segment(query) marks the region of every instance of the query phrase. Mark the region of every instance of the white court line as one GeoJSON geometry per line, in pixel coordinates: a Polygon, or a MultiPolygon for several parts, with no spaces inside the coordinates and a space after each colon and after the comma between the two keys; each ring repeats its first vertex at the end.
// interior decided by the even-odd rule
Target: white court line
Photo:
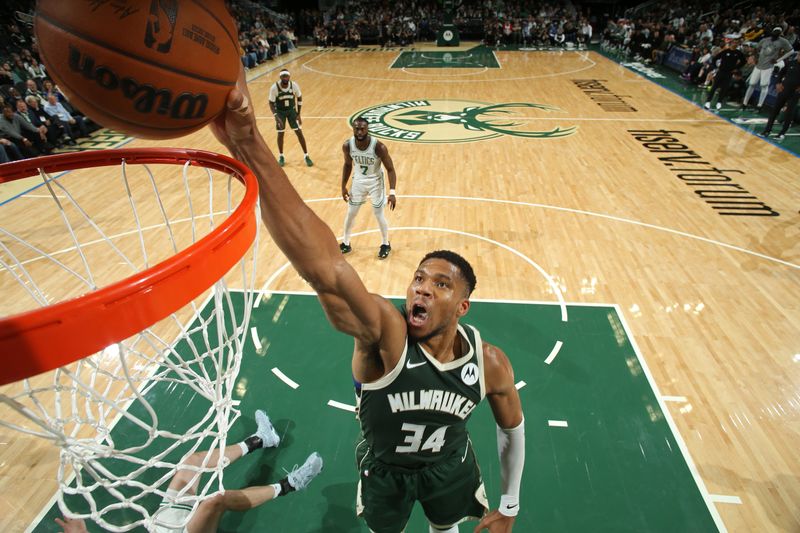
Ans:
{"type": "Polygon", "coordinates": [[[617,314],[627,337],[633,348],[642,370],[648,381],[666,421],[680,450],[692,476],[720,533],[728,533],[725,525],[713,502],[705,484],[689,452],[688,447],[682,437],[666,405],[650,370],[626,321],[622,309],[615,304],[617,314]]]}
{"type": "Polygon", "coordinates": [[[552,350],[544,362],[549,365],[551,364],[558,354],[560,350],[563,345],[562,341],[558,340],[552,350]]]}
{"type": "Polygon", "coordinates": [[[735,504],[741,505],[742,501],[739,497],[730,495],[725,495],[709,494],[710,500],[716,503],[735,504]]]}
{"type": "Polygon", "coordinates": [[[518,390],[519,390],[527,385],[527,384],[525,381],[521,380],[519,382],[515,384],[515,388],[518,390]]]}
{"type": "MultiPolygon", "coordinates": [[[[517,250],[507,245],[481,235],[452,229],[431,227],[406,227],[401,226],[392,228],[393,231],[431,231],[455,234],[474,238],[488,242],[508,251],[522,259],[540,273],[548,283],[558,301],[561,313],[561,318],[562,322],[568,322],[568,311],[561,290],[548,273],[540,266],[531,259],[517,250]]],[[[266,292],[269,286],[282,271],[290,266],[289,261],[278,269],[265,283],[260,290],[266,292]]],[[[360,232],[354,233],[352,237],[380,232],[377,228],[360,232]]],[[[260,301],[257,296],[256,302],[260,301]]]]}
{"type": "MultiPolygon", "coordinates": [[[[800,265],[735,246],[711,239],[669,228],[617,216],[571,208],[528,202],[475,197],[466,197],[439,195],[401,195],[405,199],[419,198],[424,199],[446,199],[485,202],[535,207],[591,216],[635,225],[697,240],[751,255],[800,270],[800,265]]],[[[330,200],[341,201],[341,197],[335,197],[330,200]]]]}
{"type": "Polygon", "coordinates": [[[252,340],[257,352],[261,352],[262,348],[262,345],[259,338],[257,330],[255,326],[252,326],[250,330],[252,340]]]}
{"type": "MultiPolygon", "coordinates": [[[[438,81],[434,79],[435,76],[442,77],[468,76],[482,74],[489,70],[485,65],[481,68],[484,69],[476,72],[457,72],[447,75],[439,73],[428,75],[421,73],[405,70],[409,68],[419,68],[429,70],[439,70],[428,67],[416,67],[412,64],[402,68],[401,71],[406,74],[418,76],[422,78],[428,78],[433,81],[438,81]]],[[[473,68],[477,69],[482,67],[441,67],[444,68],[451,68],[459,70],[464,70],[473,68]]]]}
{"type": "Polygon", "coordinates": [[[274,375],[275,375],[285,383],[291,387],[291,388],[296,389],[299,387],[299,384],[294,381],[287,376],[280,370],[276,367],[273,367],[271,370],[274,375]]]}
{"type": "Polygon", "coordinates": [[[394,68],[394,66],[398,59],[402,56],[403,52],[404,51],[400,51],[395,58],[387,68],[387,71],[389,71],[394,68]]]}
{"type": "MultiPolygon", "coordinates": [[[[398,198],[409,199],[423,199],[469,201],[516,205],[546,209],[590,216],[634,225],[665,232],[692,239],[740,252],[797,269],[800,269],[800,265],[719,241],[665,227],[607,214],[552,205],[510,200],[480,197],[433,195],[402,195],[398,198]]],[[[305,203],[311,203],[332,201],[341,202],[341,197],[327,197],[329,198],[306,199],[305,203]]],[[[111,240],[136,233],[137,230],[131,230],[108,236],[111,240]]],[[[51,257],[76,250],[74,246],[50,253],[51,257]]],[[[142,231],[149,231],[164,227],[163,223],[142,228],[142,231]]],[[[105,243],[106,239],[98,239],[81,244],[87,246],[100,243],[105,243]]],[[[22,262],[23,265],[44,259],[41,257],[36,257],[22,262]]],[[[172,223],[183,223],[190,222],[189,217],[172,221],[172,223]]],[[[226,211],[213,212],[214,216],[227,215],[226,211]]],[[[617,304],[599,304],[603,306],[612,306],[617,304]]],[[[361,232],[356,235],[366,234],[370,232],[361,232]]],[[[208,217],[205,213],[202,217],[208,217]]],[[[436,231],[444,231],[440,229],[436,231]]]]}
{"type": "Polygon", "coordinates": [[[666,402],[677,402],[686,403],[688,399],[684,396],[662,396],[662,400],[666,402]]]}
{"type": "Polygon", "coordinates": [[[351,412],[355,412],[356,410],[355,406],[343,403],[333,400],[328,400],[327,405],[332,407],[351,412]]]}
{"type": "Polygon", "coordinates": [[[582,61],[591,63],[590,65],[572,70],[553,73],[523,77],[498,78],[496,77],[480,80],[450,79],[432,79],[418,78],[414,79],[394,78],[381,78],[361,76],[353,76],[318,70],[308,65],[322,57],[326,57],[325,53],[317,56],[317,57],[310,59],[301,65],[303,68],[321,75],[351,79],[363,80],[371,82],[378,81],[382,81],[416,83],[495,83],[505,81],[529,80],[570,75],[590,69],[598,64],[587,56],[582,56],[582,61]]]}
{"type": "MultiPolygon", "coordinates": [[[[527,121],[556,121],[611,122],[655,122],[698,123],[706,123],[710,122],[723,124],[716,118],[690,119],[673,119],[651,118],[621,118],[599,117],[594,118],[590,117],[514,117],[514,120],[527,121]]],[[[303,119],[326,120],[348,120],[350,116],[307,116],[303,119]]],[[[273,115],[267,116],[257,116],[256,118],[262,120],[268,119],[273,120],[273,115]]],[[[795,136],[800,134],[791,134],[795,136]]]]}
{"type": "Polygon", "coordinates": [[[568,422],[563,420],[548,420],[548,426],[553,427],[568,427],[568,422]]]}
{"type": "MultiPolygon", "coordinates": [[[[484,298],[472,298],[471,296],[470,301],[474,302],[497,303],[527,305],[535,304],[536,305],[549,305],[553,306],[560,305],[558,302],[520,299],[518,300],[502,299],[484,298]]],[[[265,290],[257,289],[254,292],[266,294],[282,294],[306,296],[312,296],[316,297],[318,294],[312,291],[279,290],[269,289],[265,290]]],[[[564,302],[568,306],[593,307],[599,307],[614,308],[616,304],[610,303],[564,302]]],[[[381,294],[384,298],[391,299],[405,299],[407,295],[397,295],[381,294]]]]}

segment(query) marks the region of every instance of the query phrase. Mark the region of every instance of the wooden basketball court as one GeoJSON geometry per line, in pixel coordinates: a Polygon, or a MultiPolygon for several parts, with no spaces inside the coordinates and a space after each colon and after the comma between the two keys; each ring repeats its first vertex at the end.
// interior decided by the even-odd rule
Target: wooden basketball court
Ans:
{"type": "MultiPolygon", "coordinates": [[[[717,528],[734,532],[800,530],[800,392],[800,166],[797,157],[703,110],[641,76],[594,52],[495,52],[464,46],[444,53],[440,49],[331,51],[301,50],[247,74],[264,138],[276,148],[274,126],[267,103],[268,86],[276,81],[278,66],[288,68],[303,91],[303,129],[315,166],[306,168],[296,137],[288,130],[285,139],[286,171],[301,195],[340,236],[346,208],[340,196],[343,142],[351,135],[349,120],[360,114],[388,147],[398,173],[398,208],[388,216],[393,251],[387,260],[377,260],[380,233],[368,206],[359,213],[349,259],[373,292],[402,296],[420,257],[434,248],[458,250],[473,263],[478,279],[475,299],[615,305],[655,383],[659,406],[671,423],[717,528]]],[[[48,443],[0,428],[0,530],[21,531],[31,526],[54,495],[58,452],[48,443]]],[[[51,221],[36,215],[49,199],[32,182],[1,186],[0,225],[22,220],[40,232],[47,232],[51,221]]],[[[275,291],[308,291],[308,286],[290,269],[279,271],[287,262],[263,231],[258,284],[275,291]]],[[[168,142],[132,140],[125,147],[170,146],[222,151],[210,133],[206,130],[168,142]]],[[[537,348],[527,355],[537,361],[534,372],[569,378],[569,361],[537,348]]],[[[549,426],[547,416],[527,415],[527,434],[557,433],[559,439],[581,439],[579,426],[549,426]]],[[[3,298],[3,315],[20,311],[13,299],[3,298]]],[[[525,405],[537,405],[537,389],[527,387],[525,405]]],[[[69,246],[68,235],[55,233],[52,246],[69,246]]],[[[473,432],[495,432],[492,427],[471,425],[473,432]]],[[[530,458],[524,477],[536,481],[530,458]]],[[[604,517],[597,517],[597,530],[604,530],[604,517]]],[[[523,495],[524,507],[538,506],[523,495]]],[[[489,343],[498,335],[484,330],[489,343]]],[[[495,506],[499,494],[488,494],[495,506]]]]}

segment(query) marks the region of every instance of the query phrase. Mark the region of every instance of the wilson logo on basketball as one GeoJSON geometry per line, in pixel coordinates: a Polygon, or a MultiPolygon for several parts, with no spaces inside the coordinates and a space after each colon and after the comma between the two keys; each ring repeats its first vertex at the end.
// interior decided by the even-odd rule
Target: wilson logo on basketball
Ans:
{"type": "Polygon", "coordinates": [[[369,133],[381,138],[409,142],[440,143],[468,142],[494,138],[504,135],[529,138],[554,138],[572,135],[577,131],[577,126],[557,127],[551,129],[539,130],[530,127],[543,119],[542,112],[562,111],[558,108],[545,104],[519,102],[495,104],[462,100],[417,100],[383,104],[360,110],[350,117],[350,121],[362,116],[369,124],[369,133]]]}
{"type": "Polygon", "coordinates": [[[174,0],[151,0],[150,13],[148,18],[144,42],[145,46],[162,53],[169,53],[172,44],[177,18],[178,6],[178,2],[174,0]]]}
{"type": "Polygon", "coordinates": [[[106,90],[113,91],[120,91],[125,98],[131,101],[135,110],[143,114],[155,112],[161,115],[166,115],[174,119],[196,119],[204,117],[208,103],[208,96],[204,93],[195,94],[190,92],[181,92],[176,97],[170,89],[162,88],[157,88],[149,84],[143,84],[131,77],[122,77],[115,72],[112,67],[104,65],[95,66],[95,60],[91,56],[83,54],[73,46],[69,46],[69,68],[106,90]]]}

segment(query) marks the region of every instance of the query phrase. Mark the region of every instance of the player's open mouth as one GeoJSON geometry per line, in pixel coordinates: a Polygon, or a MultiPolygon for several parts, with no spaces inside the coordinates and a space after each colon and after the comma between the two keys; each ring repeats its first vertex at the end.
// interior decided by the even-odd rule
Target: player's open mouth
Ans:
{"type": "Polygon", "coordinates": [[[428,313],[425,307],[418,304],[413,305],[409,314],[408,319],[409,324],[415,327],[420,327],[427,321],[428,317],[428,313]]]}

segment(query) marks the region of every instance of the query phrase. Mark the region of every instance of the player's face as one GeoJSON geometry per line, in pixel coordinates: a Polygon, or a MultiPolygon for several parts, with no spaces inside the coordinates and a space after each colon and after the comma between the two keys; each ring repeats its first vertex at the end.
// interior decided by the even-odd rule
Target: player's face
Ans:
{"type": "Polygon", "coordinates": [[[282,75],[284,76],[280,76],[281,85],[283,86],[287,86],[289,83],[290,79],[290,75],[282,75]]]}
{"type": "Polygon", "coordinates": [[[466,282],[462,277],[457,267],[444,259],[434,258],[420,264],[407,291],[406,306],[406,316],[409,336],[419,342],[429,339],[439,334],[468,311],[470,303],[466,296],[466,282]]]}
{"type": "Polygon", "coordinates": [[[358,121],[353,124],[353,134],[357,141],[361,141],[365,140],[368,135],[368,124],[363,121],[358,121]]]}

